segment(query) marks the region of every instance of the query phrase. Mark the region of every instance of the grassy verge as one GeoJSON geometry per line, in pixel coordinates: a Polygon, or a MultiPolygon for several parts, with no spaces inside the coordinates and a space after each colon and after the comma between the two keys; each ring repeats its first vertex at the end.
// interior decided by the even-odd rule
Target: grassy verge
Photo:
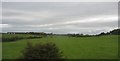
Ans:
{"type": "Polygon", "coordinates": [[[93,37],[69,37],[71,38],[64,36],[55,36],[52,38],[48,37],[44,38],[32,39],[28,39],[20,40],[13,42],[7,42],[3,43],[3,59],[15,59],[21,55],[21,52],[24,47],[25,47],[27,42],[32,42],[33,44],[40,43],[53,42],[63,51],[65,56],[67,57],[65,58],[72,59],[113,59],[117,58],[118,54],[118,36],[112,35],[108,35],[110,36],[93,37]]]}

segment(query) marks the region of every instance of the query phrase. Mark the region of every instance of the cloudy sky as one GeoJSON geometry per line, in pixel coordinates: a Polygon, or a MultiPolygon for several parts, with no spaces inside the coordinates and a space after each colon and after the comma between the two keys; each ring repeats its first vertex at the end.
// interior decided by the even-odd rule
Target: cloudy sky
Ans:
{"type": "Polygon", "coordinates": [[[14,32],[12,31],[19,32],[33,31],[36,32],[45,32],[62,33],[79,33],[90,34],[94,34],[99,33],[104,31],[105,32],[109,31],[118,27],[118,3],[116,2],[92,2],[72,2],[52,2],[3,2],[2,5],[2,24],[1,23],[2,27],[2,32],[14,32]]]}
{"type": "Polygon", "coordinates": [[[0,0],[3,2],[119,2],[119,0],[0,0]]]}

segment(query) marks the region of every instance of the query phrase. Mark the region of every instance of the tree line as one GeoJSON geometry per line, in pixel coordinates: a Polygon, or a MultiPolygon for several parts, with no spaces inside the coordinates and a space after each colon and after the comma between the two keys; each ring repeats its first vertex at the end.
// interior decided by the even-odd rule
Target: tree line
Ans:
{"type": "Polygon", "coordinates": [[[120,35],[120,29],[115,29],[111,31],[104,33],[106,32],[102,32],[99,34],[94,35],[82,34],[67,34],[67,36],[72,37],[90,37],[97,36],[110,35],[120,35]]]}

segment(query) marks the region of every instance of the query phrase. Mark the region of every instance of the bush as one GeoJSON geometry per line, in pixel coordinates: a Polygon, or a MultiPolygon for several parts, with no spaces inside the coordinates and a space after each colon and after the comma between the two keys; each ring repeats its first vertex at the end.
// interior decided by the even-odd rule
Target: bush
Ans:
{"type": "Polygon", "coordinates": [[[63,57],[62,52],[58,49],[60,48],[56,47],[57,46],[53,43],[37,44],[33,46],[31,43],[28,43],[26,48],[23,50],[21,58],[24,59],[63,59],[63,57]]]}

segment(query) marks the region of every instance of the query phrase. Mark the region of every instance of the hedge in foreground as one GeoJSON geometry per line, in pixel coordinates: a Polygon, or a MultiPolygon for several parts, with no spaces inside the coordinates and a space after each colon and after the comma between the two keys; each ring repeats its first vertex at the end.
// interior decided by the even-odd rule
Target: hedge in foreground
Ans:
{"type": "Polygon", "coordinates": [[[43,37],[34,35],[24,34],[3,34],[1,38],[0,36],[1,39],[2,37],[2,42],[10,42],[22,39],[29,39],[38,38],[42,38],[43,37]]]}
{"type": "Polygon", "coordinates": [[[63,59],[63,57],[62,53],[59,49],[54,43],[50,43],[40,44],[40,43],[33,46],[31,43],[28,43],[26,48],[23,50],[22,54],[21,59],[63,59]]]}

